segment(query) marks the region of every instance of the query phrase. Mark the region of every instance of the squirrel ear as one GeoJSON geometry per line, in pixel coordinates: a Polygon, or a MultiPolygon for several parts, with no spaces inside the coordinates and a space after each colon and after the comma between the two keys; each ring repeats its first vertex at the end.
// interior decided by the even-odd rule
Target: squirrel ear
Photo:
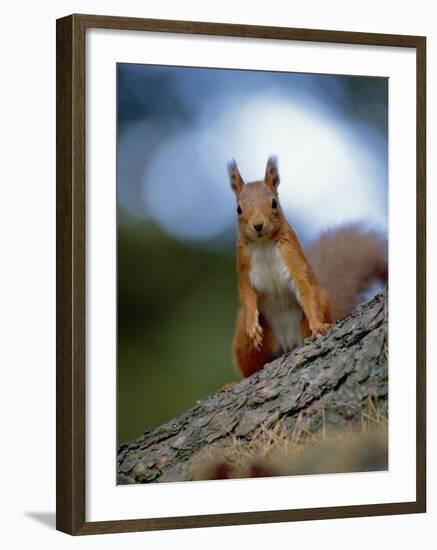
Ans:
{"type": "Polygon", "coordinates": [[[265,177],[265,183],[270,187],[275,188],[279,185],[280,179],[278,169],[277,156],[270,156],[267,162],[265,177]]]}
{"type": "Polygon", "coordinates": [[[231,188],[232,188],[234,192],[238,197],[244,185],[244,182],[239,172],[238,167],[234,159],[229,161],[227,166],[230,179],[231,188]]]}

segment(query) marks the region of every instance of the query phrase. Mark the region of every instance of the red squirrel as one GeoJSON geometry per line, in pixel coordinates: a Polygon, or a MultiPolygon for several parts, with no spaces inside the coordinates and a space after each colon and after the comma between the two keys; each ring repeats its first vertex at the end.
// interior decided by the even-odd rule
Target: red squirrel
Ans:
{"type": "Polygon", "coordinates": [[[245,183],[234,160],[228,163],[230,183],[237,200],[238,226],[237,260],[238,292],[241,306],[237,318],[233,349],[234,362],[243,377],[249,376],[277,357],[296,348],[308,336],[326,333],[336,320],[348,314],[359,301],[360,295],[373,278],[385,279],[387,274],[385,254],[385,241],[375,233],[365,233],[357,226],[344,227],[325,234],[304,253],[295,232],[286,219],[279,201],[278,190],[280,180],[276,156],[268,158],[264,180],[245,183]]]}

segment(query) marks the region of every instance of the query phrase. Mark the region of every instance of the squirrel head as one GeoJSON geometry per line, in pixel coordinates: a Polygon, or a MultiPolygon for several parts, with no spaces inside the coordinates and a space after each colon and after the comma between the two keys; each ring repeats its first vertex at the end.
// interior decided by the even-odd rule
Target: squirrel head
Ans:
{"type": "Polygon", "coordinates": [[[267,162],[264,180],[245,184],[240,174],[235,160],[228,162],[228,170],[231,187],[237,198],[237,211],[240,235],[250,242],[261,242],[271,240],[277,235],[284,221],[284,216],[279,201],[277,189],[280,181],[276,156],[271,156],[267,162]]]}

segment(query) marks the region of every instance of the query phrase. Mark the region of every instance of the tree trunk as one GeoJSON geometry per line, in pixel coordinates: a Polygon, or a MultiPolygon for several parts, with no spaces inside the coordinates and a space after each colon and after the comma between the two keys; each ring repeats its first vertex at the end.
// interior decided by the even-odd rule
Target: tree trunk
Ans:
{"type": "Polygon", "coordinates": [[[260,426],[272,429],[280,420],[287,430],[293,431],[299,418],[300,428],[313,433],[320,429],[337,430],[351,425],[359,426],[370,395],[377,399],[379,409],[386,413],[388,408],[387,292],[383,291],[368,302],[358,306],[350,316],[338,322],[326,335],[307,339],[301,347],[266,365],[261,371],[233,386],[198,401],[195,406],[179,417],[156,428],[148,430],[140,437],[119,446],[117,462],[118,484],[179,481],[190,479],[188,461],[204,447],[219,442],[225,445],[236,438],[248,441],[260,426]]]}

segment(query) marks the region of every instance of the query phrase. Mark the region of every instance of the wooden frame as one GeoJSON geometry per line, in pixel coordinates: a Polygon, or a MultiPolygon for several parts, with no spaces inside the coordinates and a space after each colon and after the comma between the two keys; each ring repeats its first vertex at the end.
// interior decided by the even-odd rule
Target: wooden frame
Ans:
{"type": "Polygon", "coordinates": [[[57,228],[57,498],[57,529],[73,535],[276,522],[425,512],[426,508],[426,285],[426,64],[426,41],[425,37],[272,27],[83,15],[71,15],[57,21],[57,228]],[[85,515],[85,229],[85,32],[86,28],[99,28],[261,38],[400,47],[416,49],[417,73],[417,181],[417,394],[416,501],[399,503],[208,515],[95,522],[86,522],[85,515]]]}

